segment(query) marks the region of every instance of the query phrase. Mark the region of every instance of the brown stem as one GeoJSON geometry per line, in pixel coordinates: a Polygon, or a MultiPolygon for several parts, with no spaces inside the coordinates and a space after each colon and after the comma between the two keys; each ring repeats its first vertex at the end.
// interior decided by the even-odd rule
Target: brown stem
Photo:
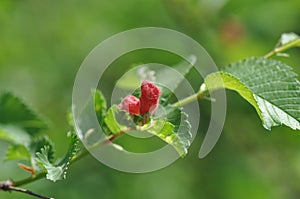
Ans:
{"type": "Polygon", "coordinates": [[[52,198],[38,194],[26,189],[21,188],[13,186],[14,183],[10,180],[8,180],[6,181],[0,182],[0,192],[1,190],[4,191],[15,191],[23,193],[43,199],[55,199],[53,198],[52,198]]]}
{"type": "Polygon", "coordinates": [[[124,134],[125,134],[125,131],[121,131],[113,135],[108,139],[103,141],[101,144],[102,145],[106,145],[114,141],[118,138],[124,134]]]}

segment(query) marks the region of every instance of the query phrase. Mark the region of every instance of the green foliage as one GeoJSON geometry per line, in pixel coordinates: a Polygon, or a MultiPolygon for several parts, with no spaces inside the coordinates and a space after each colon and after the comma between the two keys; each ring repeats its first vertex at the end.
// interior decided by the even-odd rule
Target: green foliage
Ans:
{"type": "Polygon", "coordinates": [[[47,137],[49,136],[43,136],[41,137],[32,139],[29,149],[30,153],[30,158],[32,167],[37,170],[40,170],[40,168],[37,162],[36,161],[36,155],[37,153],[41,153],[43,148],[47,147],[48,152],[47,154],[47,158],[51,163],[54,161],[54,157],[55,151],[53,142],[47,137]]]}
{"type": "Polygon", "coordinates": [[[112,134],[120,133],[122,131],[126,131],[126,129],[129,129],[125,126],[120,124],[119,123],[116,118],[116,113],[117,115],[120,111],[117,105],[114,105],[110,107],[107,112],[106,115],[105,120],[104,118],[105,123],[112,134]]]}
{"type": "Polygon", "coordinates": [[[71,160],[76,155],[79,150],[78,145],[79,141],[76,135],[72,133],[69,133],[70,141],[69,148],[65,156],[59,163],[55,164],[51,161],[51,154],[52,154],[51,150],[49,146],[44,146],[41,150],[41,151],[36,153],[36,160],[39,165],[43,168],[44,168],[47,173],[46,178],[54,182],[58,180],[61,180],[66,178],[66,173],[71,160]]]}
{"type": "Polygon", "coordinates": [[[145,131],[150,133],[158,137],[167,143],[171,145],[175,148],[179,155],[184,156],[187,154],[187,149],[184,144],[180,137],[174,131],[175,126],[171,123],[163,119],[158,119],[154,120],[150,123],[143,126],[138,129],[144,131],[145,131]]]}
{"type": "Polygon", "coordinates": [[[19,144],[17,145],[10,145],[8,149],[7,150],[6,157],[5,155],[5,160],[30,160],[30,154],[28,150],[24,145],[19,144]]]}
{"type": "Polygon", "coordinates": [[[13,95],[12,94],[7,92],[0,95],[0,124],[11,124],[15,126],[17,126],[23,129],[28,133],[33,136],[36,136],[38,132],[40,132],[47,129],[47,124],[35,113],[18,98],[13,95]]]}
{"type": "Polygon", "coordinates": [[[66,167],[64,167],[65,165],[60,166],[56,166],[51,163],[48,158],[49,149],[50,148],[46,146],[40,150],[42,151],[36,154],[36,161],[45,169],[47,173],[46,178],[50,180],[56,182],[54,181],[60,180],[65,178],[65,171],[66,167]]]}
{"type": "Polygon", "coordinates": [[[0,124],[0,139],[4,140],[10,143],[11,144],[21,144],[27,146],[29,145],[30,141],[30,134],[27,133],[27,132],[20,128],[12,125],[0,124]]]}
{"type": "Polygon", "coordinates": [[[187,150],[190,145],[191,134],[190,131],[190,125],[184,112],[182,112],[180,108],[169,105],[165,109],[162,113],[158,113],[147,123],[141,126],[137,125],[133,126],[128,124],[133,123],[135,117],[134,116],[131,118],[128,113],[120,110],[116,105],[112,105],[108,110],[106,114],[104,120],[106,125],[112,134],[117,134],[121,132],[128,132],[137,130],[140,131],[147,132],[156,136],[165,142],[173,146],[180,156],[184,156],[187,154],[187,150]],[[119,124],[122,122],[116,118],[125,118],[127,125],[119,124]]]}
{"type": "Polygon", "coordinates": [[[281,48],[279,47],[287,46],[287,48],[300,47],[300,39],[299,35],[296,34],[291,32],[292,33],[286,33],[282,34],[280,39],[277,45],[276,44],[276,48],[281,48]]]}
{"type": "MultiPolygon", "coordinates": [[[[207,88],[198,92],[204,96],[210,91],[225,88],[236,91],[254,107],[262,121],[265,128],[269,130],[273,127],[284,124],[295,130],[300,130],[300,84],[296,75],[289,66],[278,61],[272,60],[267,58],[281,53],[290,48],[300,46],[300,37],[293,33],[283,34],[274,50],[262,58],[250,58],[231,64],[222,71],[210,74],[205,79],[204,85],[207,88]]],[[[155,114],[139,115],[132,115],[114,105],[108,108],[106,100],[101,91],[97,90],[92,91],[93,96],[92,100],[98,121],[108,140],[112,140],[130,131],[142,131],[154,135],[173,147],[182,158],[187,154],[192,138],[190,130],[191,126],[188,120],[188,116],[181,108],[171,104],[170,100],[174,92],[192,68],[196,58],[191,56],[189,62],[182,62],[172,68],[180,75],[168,75],[171,69],[163,68],[156,69],[146,68],[143,76],[136,70],[132,70],[119,81],[117,87],[129,89],[135,89],[133,95],[139,97],[141,89],[136,89],[142,80],[152,78],[161,83],[160,88],[162,92],[160,102],[161,106],[155,114]]],[[[40,133],[47,129],[47,124],[35,113],[18,98],[9,93],[3,93],[0,97],[0,139],[5,140],[10,144],[6,153],[5,160],[26,160],[30,162],[33,170],[38,173],[47,173],[46,178],[54,182],[65,178],[70,163],[78,158],[76,156],[79,150],[79,140],[74,133],[69,133],[70,143],[66,153],[61,159],[55,159],[55,150],[52,141],[45,135],[40,133]]],[[[72,116],[69,111],[67,118],[70,125],[74,129],[72,116]]],[[[124,149],[118,145],[113,144],[119,151],[124,149]]],[[[198,95],[189,99],[196,100],[198,95]]],[[[98,142],[104,144],[107,142],[98,142]]]]}
{"type": "Polygon", "coordinates": [[[191,126],[188,120],[188,115],[184,112],[183,112],[181,107],[177,107],[169,105],[165,107],[165,108],[167,120],[174,125],[174,132],[180,139],[186,150],[190,146],[192,137],[191,131],[190,133],[191,126]]]}
{"type": "Polygon", "coordinates": [[[264,127],[269,130],[270,130],[272,126],[276,126],[284,124],[294,129],[300,129],[300,85],[296,75],[289,66],[278,61],[262,58],[249,58],[232,64],[222,72],[211,74],[206,77],[205,82],[208,89],[214,90],[223,87],[236,91],[252,105],[256,110],[263,123],[264,127]],[[215,80],[220,77],[224,80],[224,85],[219,81],[215,80]]]}
{"type": "Polygon", "coordinates": [[[32,168],[37,172],[41,172],[45,168],[47,172],[47,178],[54,181],[65,178],[66,173],[69,162],[78,151],[78,140],[76,135],[70,135],[71,139],[68,151],[64,158],[56,166],[54,163],[54,154],[55,152],[53,142],[45,135],[40,133],[47,128],[46,123],[35,113],[18,98],[9,93],[0,94],[0,109],[1,113],[0,118],[0,139],[4,140],[10,144],[7,150],[5,160],[26,160],[30,163],[32,168]]]}
{"type": "Polygon", "coordinates": [[[289,55],[283,52],[291,48],[298,47],[300,47],[300,39],[299,35],[298,35],[294,33],[285,33],[281,35],[281,37],[278,42],[274,49],[264,57],[268,58],[274,55],[280,56],[284,56],[288,57],[289,55]]]}
{"type": "Polygon", "coordinates": [[[139,88],[140,84],[144,79],[153,78],[164,85],[159,85],[161,90],[162,95],[160,99],[161,105],[165,106],[164,109],[165,113],[157,113],[155,117],[147,124],[143,124],[144,118],[134,115],[131,117],[123,111],[120,111],[116,105],[111,106],[106,113],[106,102],[104,97],[100,91],[95,91],[95,107],[97,116],[99,123],[106,135],[116,134],[122,131],[129,131],[137,129],[141,131],[145,131],[154,135],[161,139],[165,142],[173,146],[180,155],[182,156],[186,155],[188,147],[190,146],[191,137],[190,128],[190,124],[187,119],[187,115],[179,108],[168,105],[170,98],[175,90],[184,79],[186,75],[190,72],[196,60],[195,56],[190,56],[188,62],[186,61],[180,63],[171,68],[178,74],[175,76],[168,75],[171,69],[161,68],[155,69],[149,68],[145,64],[143,71],[142,78],[140,72],[139,73],[140,68],[133,69],[128,72],[117,82],[117,87],[125,89],[135,89],[133,95],[140,98],[140,89],[135,88],[139,88]],[[123,118],[127,122],[124,126],[118,118],[123,118]],[[128,125],[132,123],[132,122],[137,124],[137,126],[128,125]],[[123,114],[122,117],[118,115],[123,114]],[[168,78],[164,77],[168,76],[168,78]]]}
{"type": "MultiPolygon", "coordinates": [[[[299,0],[281,1],[259,1],[221,0],[215,1],[203,0],[199,1],[193,0],[99,1],[63,1],[59,4],[52,1],[15,1],[5,0],[0,3],[1,28],[0,35],[0,71],[1,88],[14,90],[17,95],[31,95],[30,105],[42,108],[40,112],[50,117],[53,128],[50,136],[56,138],[56,145],[60,148],[66,146],[64,135],[65,125],[61,115],[70,101],[68,97],[73,85],[74,76],[85,54],[98,42],[119,31],[127,30],[133,27],[156,26],[174,28],[190,36],[201,43],[219,65],[253,54],[258,55],[271,47],[273,38],[284,30],[299,31],[299,0]]],[[[191,157],[180,161],[168,168],[145,175],[131,175],[120,173],[108,168],[98,165],[93,158],[85,159],[72,169],[75,174],[66,182],[51,184],[41,181],[35,182],[26,187],[48,194],[56,198],[93,198],[97,196],[103,198],[125,198],[135,199],[143,197],[143,199],[215,198],[248,199],[258,198],[287,199],[296,198],[300,191],[299,152],[300,134],[285,128],[273,128],[274,134],[262,135],[258,134],[263,130],[256,128],[260,121],[252,118],[236,98],[228,98],[229,104],[228,116],[223,138],[216,151],[207,158],[200,161],[196,158],[196,145],[191,153],[191,157]]],[[[108,81],[119,71],[133,61],[148,63],[163,60],[166,64],[175,60],[158,51],[153,57],[146,52],[142,55],[133,52],[131,57],[115,64],[112,71],[105,71],[108,77],[99,83],[107,95],[113,85],[108,81]]],[[[1,162],[1,179],[8,175],[19,177],[9,165],[1,162]]],[[[286,62],[299,73],[299,49],[293,51],[294,57],[286,62]]],[[[201,102],[201,124],[206,122],[210,108],[207,101],[201,102]]],[[[16,193],[9,194],[0,191],[0,197],[9,199],[30,198],[16,193]]],[[[190,81],[195,86],[201,83],[191,76],[190,81]]],[[[200,133],[197,138],[202,138],[204,134],[200,133]]],[[[0,151],[5,149],[1,144],[0,151]]],[[[200,139],[193,144],[199,143],[200,139]]]]}
{"type": "Polygon", "coordinates": [[[93,92],[94,94],[94,101],[95,109],[98,121],[102,129],[105,133],[109,135],[110,134],[109,129],[108,129],[104,119],[106,115],[106,111],[107,107],[105,98],[102,93],[102,92],[98,90],[94,90],[93,92]]]}
{"type": "Polygon", "coordinates": [[[35,153],[40,151],[42,147],[46,146],[49,147],[49,159],[53,161],[53,153],[54,155],[53,148],[53,144],[46,135],[42,135],[38,137],[34,136],[35,137],[30,137],[30,134],[29,134],[23,130],[18,127],[13,126],[9,125],[1,125],[0,128],[0,139],[4,140],[11,144],[7,150],[5,159],[8,160],[18,160],[18,159],[31,161],[31,163],[32,167],[38,170],[38,168],[35,162],[35,153]]]}

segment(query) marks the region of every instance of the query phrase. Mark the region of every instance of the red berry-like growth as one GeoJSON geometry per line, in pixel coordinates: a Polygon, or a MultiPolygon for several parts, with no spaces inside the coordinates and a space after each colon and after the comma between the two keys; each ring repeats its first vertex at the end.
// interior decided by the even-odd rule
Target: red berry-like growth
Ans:
{"type": "Polygon", "coordinates": [[[119,103],[119,109],[124,110],[125,110],[131,114],[131,115],[136,114],[134,115],[139,115],[140,113],[140,100],[134,96],[130,95],[131,96],[126,96],[122,101],[120,105],[119,103]]]}
{"type": "Polygon", "coordinates": [[[131,115],[141,115],[144,119],[142,123],[146,123],[149,119],[149,114],[153,114],[157,108],[159,104],[159,98],[161,94],[161,92],[159,88],[154,84],[146,80],[142,82],[141,89],[141,94],[140,99],[136,98],[135,96],[129,95],[131,96],[126,96],[119,105],[119,109],[128,111],[131,115]]]}
{"type": "Polygon", "coordinates": [[[142,84],[141,87],[140,107],[140,114],[143,115],[147,113],[153,113],[157,108],[159,104],[159,98],[161,94],[161,92],[159,88],[154,84],[150,82],[145,80],[142,84]]]}

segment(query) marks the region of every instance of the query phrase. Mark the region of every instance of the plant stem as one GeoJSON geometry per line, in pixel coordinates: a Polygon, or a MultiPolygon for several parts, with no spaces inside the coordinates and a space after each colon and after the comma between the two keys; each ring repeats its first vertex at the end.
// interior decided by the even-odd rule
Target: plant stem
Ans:
{"type": "Polygon", "coordinates": [[[33,196],[38,197],[36,198],[49,199],[54,199],[52,198],[38,194],[26,189],[21,188],[13,186],[14,182],[10,181],[12,180],[6,180],[8,181],[0,182],[0,190],[7,191],[15,191],[27,194],[33,196]]]}
{"type": "Polygon", "coordinates": [[[43,178],[45,177],[47,173],[46,172],[43,172],[39,173],[37,175],[33,175],[29,177],[19,181],[13,182],[13,186],[17,186],[16,187],[24,185],[32,182],[43,178]]]}
{"type": "Polygon", "coordinates": [[[209,95],[209,93],[206,87],[205,83],[203,83],[200,87],[199,91],[196,93],[181,100],[180,100],[173,104],[173,106],[184,106],[195,101],[202,99],[209,95]]]}
{"type": "Polygon", "coordinates": [[[89,154],[89,152],[86,148],[82,148],[79,154],[73,157],[70,162],[70,165],[84,157],[89,154]]]}
{"type": "Polygon", "coordinates": [[[300,41],[300,39],[296,39],[283,45],[275,48],[264,56],[264,58],[269,58],[277,54],[285,51],[288,50],[288,49],[296,46],[299,45],[300,41]]]}
{"type": "MultiPolygon", "coordinates": [[[[125,131],[120,131],[120,132],[113,135],[108,139],[96,144],[89,149],[91,149],[101,146],[107,145],[108,144],[112,142],[119,137],[125,133],[125,131]]],[[[89,154],[89,151],[85,148],[83,148],[80,153],[73,158],[70,162],[70,164],[74,163],[75,162],[89,154]]]]}
{"type": "MultiPolygon", "coordinates": [[[[13,186],[17,187],[25,185],[32,182],[36,181],[45,177],[46,177],[47,172],[46,174],[46,172],[43,172],[39,173],[37,175],[33,175],[29,177],[19,181],[13,182],[13,186]]],[[[89,152],[84,148],[83,148],[80,153],[71,160],[70,163],[71,164],[75,162],[85,156],[89,154],[89,152]]]]}
{"type": "MultiPolygon", "coordinates": [[[[175,106],[183,106],[195,101],[202,99],[209,95],[209,93],[204,83],[203,83],[200,88],[198,92],[179,101],[173,104],[175,106]]],[[[12,186],[17,187],[22,186],[46,177],[47,173],[46,172],[42,172],[37,174],[36,174],[22,180],[14,182],[12,180],[12,186]]],[[[120,132],[113,135],[109,138],[108,139],[94,145],[91,149],[92,149],[99,146],[103,146],[108,144],[112,142],[121,136],[126,133],[127,129],[126,131],[120,131],[120,132]]],[[[83,148],[80,153],[73,158],[70,162],[70,165],[89,154],[89,152],[87,149],[83,148]]],[[[14,190],[16,191],[20,191],[26,193],[20,189],[21,190],[14,190]]]]}
{"type": "MultiPolygon", "coordinates": [[[[32,182],[36,181],[45,177],[47,173],[46,172],[42,172],[35,175],[33,175],[29,177],[19,181],[13,182],[12,183],[13,186],[17,187],[25,185],[32,182]]],[[[112,142],[118,138],[125,133],[127,133],[124,131],[120,131],[120,132],[113,135],[108,139],[101,142],[92,147],[91,149],[99,146],[103,146],[108,144],[112,142]]],[[[70,165],[89,154],[89,152],[87,149],[83,148],[80,153],[73,158],[70,162],[70,165]]]]}

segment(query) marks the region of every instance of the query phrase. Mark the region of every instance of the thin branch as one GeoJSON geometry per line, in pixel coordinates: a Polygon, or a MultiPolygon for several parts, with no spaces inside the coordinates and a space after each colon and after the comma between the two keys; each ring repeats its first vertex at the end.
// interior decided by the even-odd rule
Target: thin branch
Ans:
{"type": "Polygon", "coordinates": [[[49,197],[38,194],[26,189],[21,188],[13,186],[14,183],[10,180],[6,180],[8,181],[0,182],[0,192],[1,190],[3,191],[7,191],[9,192],[14,191],[24,193],[29,195],[34,196],[38,198],[45,199],[55,199],[50,197],[49,197]]]}
{"type": "Polygon", "coordinates": [[[117,133],[112,135],[112,136],[105,140],[101,142],[97,143],[87,150],[86,148],[81,149],[81,152],[72,159],[70,163],[72,164],[73,163],[84,157],[89,154],[89,150],[92,150],[96,148],[96,147],[103,146],[107,145],[111,143],[121,136],[126,133],[127,130],[125,131],[122,131],[121,131],[117,133]]]}
{"type": "Polygon", "coordinates": [[[113,135],[108,139],[103,141],[101,144],[103,146],[107,145],[108,144],[109,144],[114,141],[121,136],[127,132],[125,131],[121,131],[113,135]]]}
{"type": "Polygon", "coordinates": [[[29,177],[19,181],[13,182],[13,184],[12,185],[17,187],[22,186],[24,185],[32,182],[43,178],[45,177],[47,173],[46,172],[42,172],[36,175],[33,175],[29,177]]]}
{"type": "MultiPolygon", "coordinates": [[[[37,174],[36,174],[19,181],[13,182],[12,186],[18,187],[21,186],[25,185],[32,182],[36,181],[45,177],[47,173],[46,172],[42,172],[37,174]]],[[[114,141],[121,136],[127,132],[123,131],[120,131],[120,132],[113,135],[109,138],[94,146],[93,147],[93,148],[99,146],[103,146],[109,144],[114,141]]],[[[70,163],[72,164],[73,163],[77,161],[85,156],[89,154],[89,151],[84,148],[83,148],[81,152],[72,159],[70,163]]]]}
{"type": "Polygon", "coordinates": [[[173,106],[177,106],[177,107],[181,106],[181,107],[198,100],[206,98],[209,94],[208,89],[207,91],[206,85],[204,82],[200,87],[199,91],[196,93],[181,100],[176,102],[176,103],[173,104],[173,106]]]}
{"type": "Polygon", "coordinates": [[[265,58],[269,58],[275,55],[285,51],[296,46],[299,46],[300,42],[300,38],[299,38],[297,39],[296,39],[281,46],[275,48],[271,51],[265,55],[264,56],[265,58]]]}

